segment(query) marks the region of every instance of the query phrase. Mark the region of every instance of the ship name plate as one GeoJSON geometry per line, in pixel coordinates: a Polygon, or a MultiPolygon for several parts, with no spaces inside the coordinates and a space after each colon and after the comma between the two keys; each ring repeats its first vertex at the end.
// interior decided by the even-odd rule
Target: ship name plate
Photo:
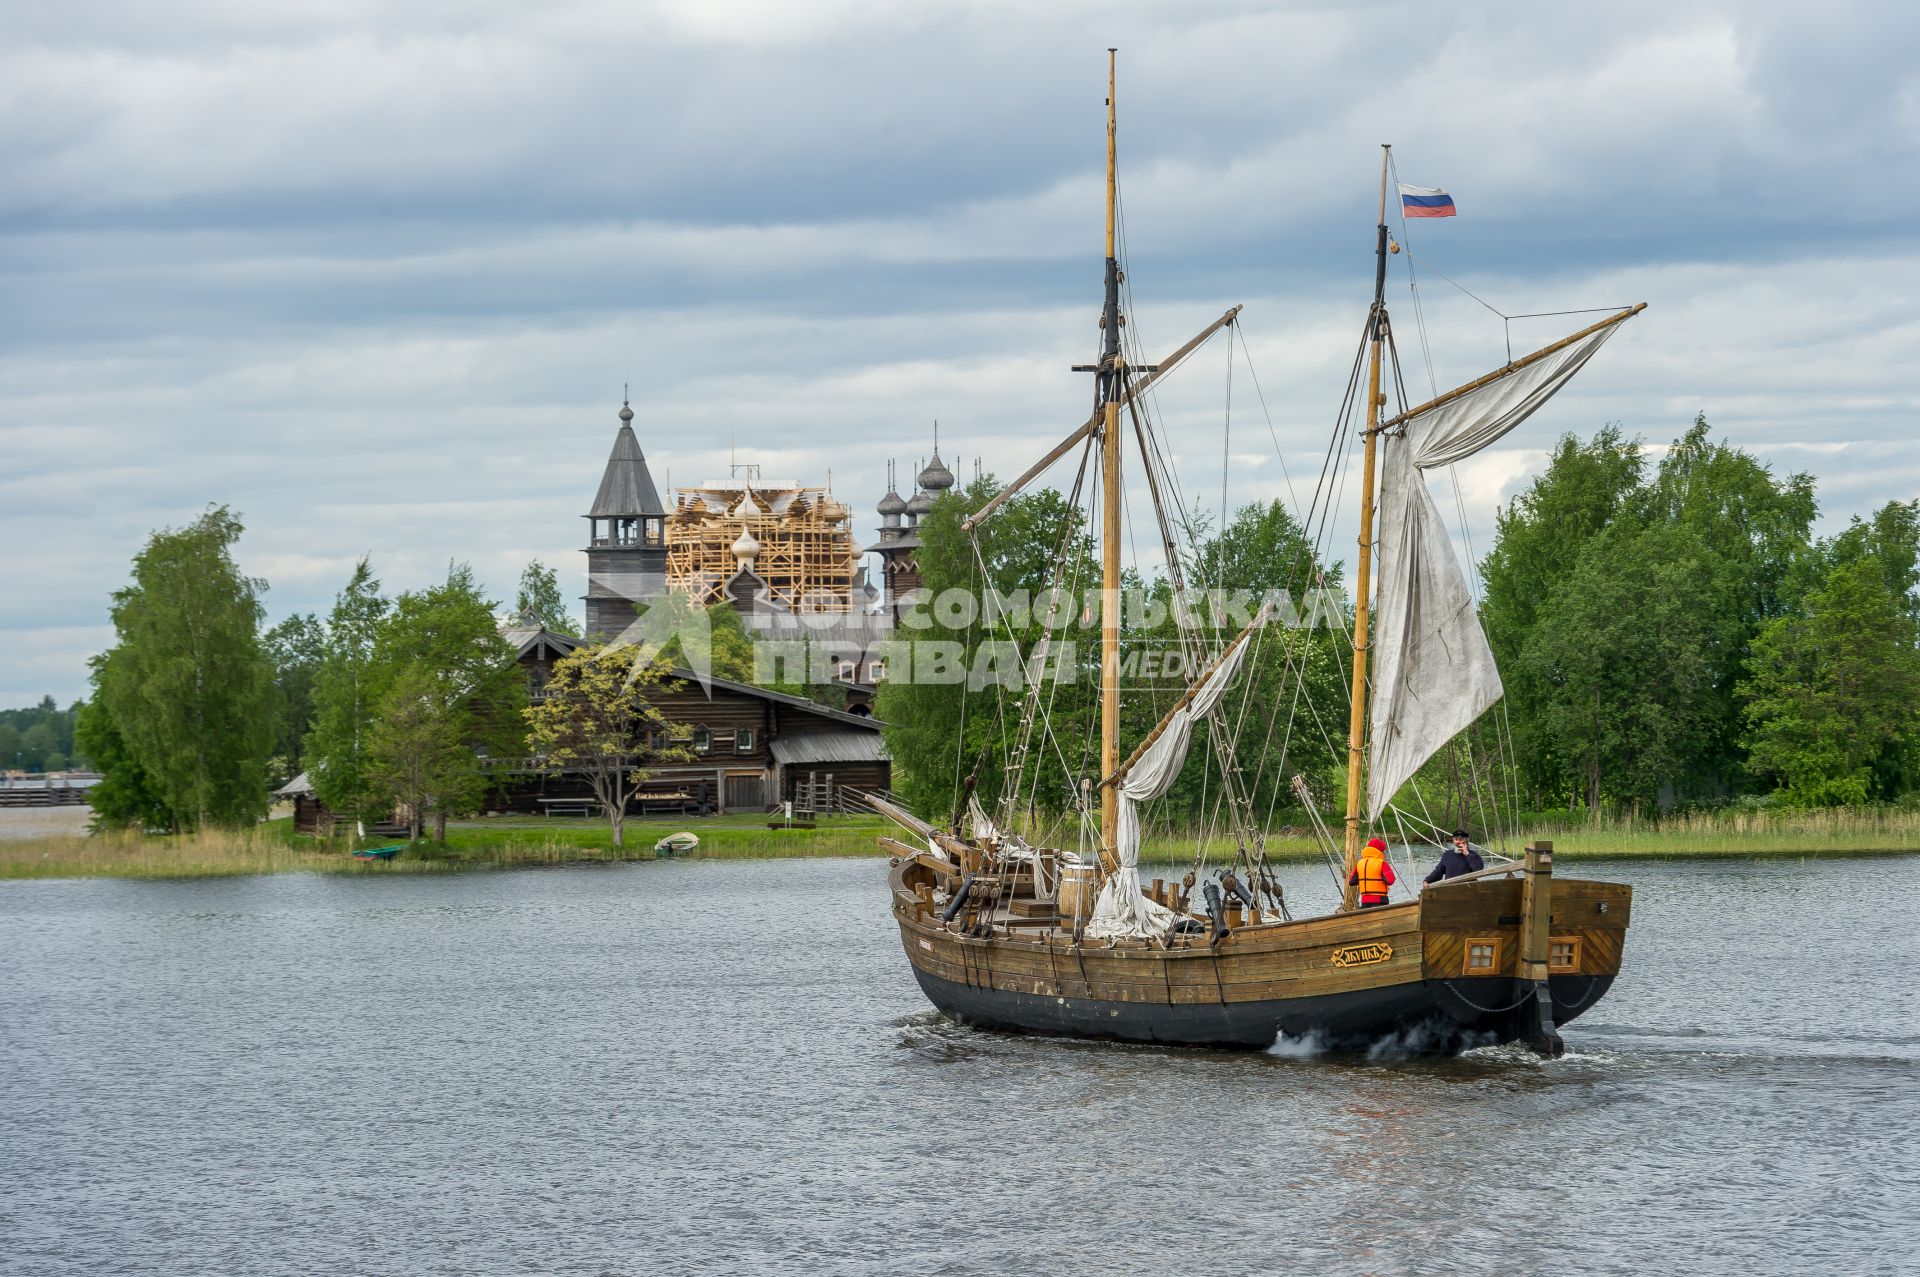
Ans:
{"type": "Polygon", "coordinates": [[[1392,959],[1393,947],[1385,940],[1348,946],[1334,950],[1331,955],[1331,963],[1337,967],[1346,968],[1377,964],[1392,959]]]}

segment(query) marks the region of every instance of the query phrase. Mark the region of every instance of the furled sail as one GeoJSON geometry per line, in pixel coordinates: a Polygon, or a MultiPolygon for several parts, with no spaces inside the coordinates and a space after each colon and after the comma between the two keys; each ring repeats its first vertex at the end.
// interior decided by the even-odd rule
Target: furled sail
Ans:
{"type": "Polygon", "coordinates": [[[1445,526],[1428,492],[1424,472],[1462,460],[1492,445],[1535,412],[1576,374],[1626,319],[1643,307],[1637,306],[1470,387],[1447,395],[1386,425],[1405,429],[1382,434],[1383,464],[1378,582],[1374,622],[1368,816],[1373,821],[1400,788],[1432,755],[1502,696],[1501,680],[1445,526]]]}
{"type": "Polygon", "coordinates": [[[1141,840],[1138,804],[1163,795],[1177,778],[1186,759],[1194,722],[1210,715],[1239,670],[1254,633],[1269,615],[1264,608],[1259,618],[1241,634],[1190,690],[1186,701],[1167,717],[1160,735],[1137,756],[1118,783],[1117,869],[1105,880],[1084,934],[1097,939],[1161,936],[1166,934],[1178,916],[1171,910],[1147,898],[1142,891],[1137,867],[1141,840]]]}

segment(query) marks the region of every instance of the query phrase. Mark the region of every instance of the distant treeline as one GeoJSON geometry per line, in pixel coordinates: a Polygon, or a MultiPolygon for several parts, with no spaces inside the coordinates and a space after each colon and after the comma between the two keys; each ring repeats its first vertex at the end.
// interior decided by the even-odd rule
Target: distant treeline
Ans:
{"type": "Polygon", "coordinates": [[[34,707],[0,710],[0,768],[36,772],[80,769],[86,766],[85,757],[76,755],[74,733],[79,704],[60,710],[51,696],[46,696],[34,707]]]}

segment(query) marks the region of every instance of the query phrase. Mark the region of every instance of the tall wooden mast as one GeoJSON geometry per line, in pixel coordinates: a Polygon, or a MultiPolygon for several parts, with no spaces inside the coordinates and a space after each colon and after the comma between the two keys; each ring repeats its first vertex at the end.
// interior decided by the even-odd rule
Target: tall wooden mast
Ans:
{"type": "MultiPolygon", "coordinates": [[[[1363,450],[1360,528],[1357,541],[1356,596],[1348,753],[1344,882],[1350,876],[1360,850],[1364,796],[1363,775],[1370,641],[1371,554],[1375,509],[1377,439],[1385,397],[1381,390],[1383,346],[1387,327],[1384,299],[1388,238],[1386,208],[1390,145],[1383,145],[1376,247],[1376,288],[1369,319],[1371,342],[1363,450]]],[[[1343,885],[1343,909],[1355,907],[1355,887],[1343,885]]]]}
{"type": "MultiPolygon", "coordinates": [[[[1121,460],[1119,410],[1124,393],[1120,335],[1119,282],[1116,243],[1116,50],[1110,47],[1107,122],[1104,300],[1101,323],[1103,341],[1097,390],[1102,411],[1102,535],[1101,714],[1101,776],[1111,776],[1119,765],[1120,567],[1121,518],[1120,499],[1121,460]]],[[[1118,792],[1116,786],[1104,786],[1100,794],[1100,859],[1109,870],[1115,867],[1118,842],[1118,792]]]]}

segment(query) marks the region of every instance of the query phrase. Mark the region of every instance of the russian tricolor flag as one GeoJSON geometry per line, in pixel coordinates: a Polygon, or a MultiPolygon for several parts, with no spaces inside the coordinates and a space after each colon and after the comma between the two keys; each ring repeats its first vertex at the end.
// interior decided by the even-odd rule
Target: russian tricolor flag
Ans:
{"type": "Polygon", "coordinates": [[[1398,187],[1402,203],[1403,216],[1407,218],[1432,218],[1457,216],[1453,199],[1446,191],[1439,188],[1428,188],[1399,183],[1398,187]]]}

